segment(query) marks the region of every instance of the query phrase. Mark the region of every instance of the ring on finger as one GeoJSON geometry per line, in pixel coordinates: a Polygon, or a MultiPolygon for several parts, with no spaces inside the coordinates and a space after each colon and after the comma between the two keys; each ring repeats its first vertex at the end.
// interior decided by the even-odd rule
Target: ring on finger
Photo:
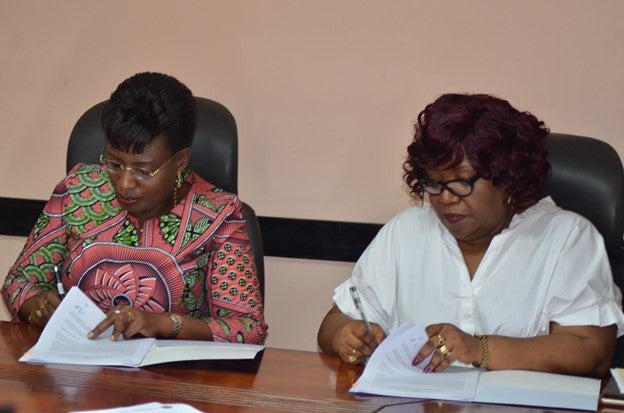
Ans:
{"type": "Polygon", "coordinates": [[[448,356],[451,352],[446,346],[444,343],[443,345],[439,347],[439,350],[444,356],[448,356]]]}
{"type": "Polygon", "coordinates": [[[358,358],[357,357],[357,350],[354,348],[353,348],[351,353],[347,358],[347,362],[350,364],[356,364],[358,358]]]}
{"type": "Polygon", "coordinates": [[[42,314],[42,310],[38,309],[34,311],[30,313],[30,314],[28,317],[28,322],[32,324],[34,323],[34,319],[37,318],[41,318],[42,314]]]}
{"type": "Polygon", "coordinates": [[[120,309],[116,308],[114,311],[114,314],[118,315],[121,314],[122,311],[120,309]]]}
{"type": "Polygon", "coordinates": [[[444,346],[445,342],[445,339],[439,334],[438,333],[437,338],[438,346],[444,346]]]}

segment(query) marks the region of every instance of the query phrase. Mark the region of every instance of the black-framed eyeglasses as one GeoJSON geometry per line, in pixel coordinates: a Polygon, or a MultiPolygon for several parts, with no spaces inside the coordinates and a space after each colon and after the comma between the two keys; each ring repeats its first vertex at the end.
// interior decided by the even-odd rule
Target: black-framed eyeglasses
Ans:
{"type": "Polygon", "coordinates": [[[468,179],[455,179],[442,182],[430,179],[431,178],[426,177],[420,180],[424,191],[431,195],[436,196],[441,194],[444,188],[452,194],[458,197],[465,197],[469,195],[473,192],[474,184],[482,176],[478,173],[468,179]]]}
{"type": "Polygon", "coordinates": [[[145,170],[145,169],[129,167],[125,166],[119,162],[114,160],[104,158],[103,154],[100,155],[100,162],[105,168],[110,175],[119,175],[124,171],[128,171],[132,176],[139,180],[149,180],[155,176],[178,155],[179,152],[176,152],[173,156],[157,169],[152,171],[145,170]]]}

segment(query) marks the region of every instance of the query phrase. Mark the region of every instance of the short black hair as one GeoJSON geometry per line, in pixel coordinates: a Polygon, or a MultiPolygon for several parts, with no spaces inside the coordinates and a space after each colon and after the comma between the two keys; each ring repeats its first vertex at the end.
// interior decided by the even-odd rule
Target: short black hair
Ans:
{"type": "Polygon", "coordinates": [[[174,153],[191,146],[195,132],[197,114],[196,101],[188,87],[173,77],[162,73],[144,72],[136,74],[122,82],[112,94],[103,111],[102,118],[102,124],[107,141],[111,146],[129,153],[142,153],[146,145],[152,142],[158,135],[165,135],[168,148],[174,153]]]}

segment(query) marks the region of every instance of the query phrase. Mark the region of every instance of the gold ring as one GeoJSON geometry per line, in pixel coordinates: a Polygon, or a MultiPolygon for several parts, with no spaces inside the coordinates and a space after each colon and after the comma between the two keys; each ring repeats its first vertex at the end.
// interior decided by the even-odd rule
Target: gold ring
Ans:
{"type": "Polygon", "coordinates": [[[438,333],[437,338],[438,346],[443,346],[445,343],[445,339],[439,334],[438,333]]]}
{"type": "Polygon", "coordinates": [[[450,351],[447,353],[442,355],[442,357],[440,361],[441,362],[446,361],[444,360],[450,359],[450,358],[452,354],[452,352],[450,351]]]}
{"type": "Polygon", "coordinates": [[[121,310],[117,308],[114,310],[114,314],[118,315],[121,314],[121,310]]]}
{"type": "Polygon", "coordinates": [[[444,356],[448,356],[451,352],[446,346],[444,343],[440,348],[439,346],[439,350],[444,356]]]}
{"type": "Polygon", "coordinates": [[[41,309],[37,309],[35,313],[36,317],[40,318],[42,315],[42,313],[41,309]]]}
{"type": "Polygon", "coordinates": [[[357,357],[353,354],[352,354],[347,357],[347,359],[349,364],[355,364],[357,361],[357,357]]]}

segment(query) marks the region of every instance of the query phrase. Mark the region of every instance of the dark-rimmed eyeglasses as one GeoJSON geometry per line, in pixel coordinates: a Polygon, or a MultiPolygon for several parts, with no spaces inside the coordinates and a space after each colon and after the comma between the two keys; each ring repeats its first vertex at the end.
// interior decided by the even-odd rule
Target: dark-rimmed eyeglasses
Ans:
{"type": "Polygon", "coordinates": [[[127,171],[134,177],[139,180],[149,180],[155,176],[177,156],[179,152],[176,152],[173,156],[157,169],[152,171],[145,170],[145,169],[129,167],[125,166],[117,161],[105,158],[103,154],[100,155],[100,162],[104,167],[110,175],[118,175],[125,171],[127,171]]]}
{"type": "Polygon", "coordinates": [[[478,173],[468,179],[455,179],[443,182],[434,180],[426,177],[420,180],[423,190],[430,195],[435,196],[440,195],[445,189],[456,197],[465,197],[469,195],[473,192],[474,185],[477,180],[481,178],[480,174],[478,173]]]}

